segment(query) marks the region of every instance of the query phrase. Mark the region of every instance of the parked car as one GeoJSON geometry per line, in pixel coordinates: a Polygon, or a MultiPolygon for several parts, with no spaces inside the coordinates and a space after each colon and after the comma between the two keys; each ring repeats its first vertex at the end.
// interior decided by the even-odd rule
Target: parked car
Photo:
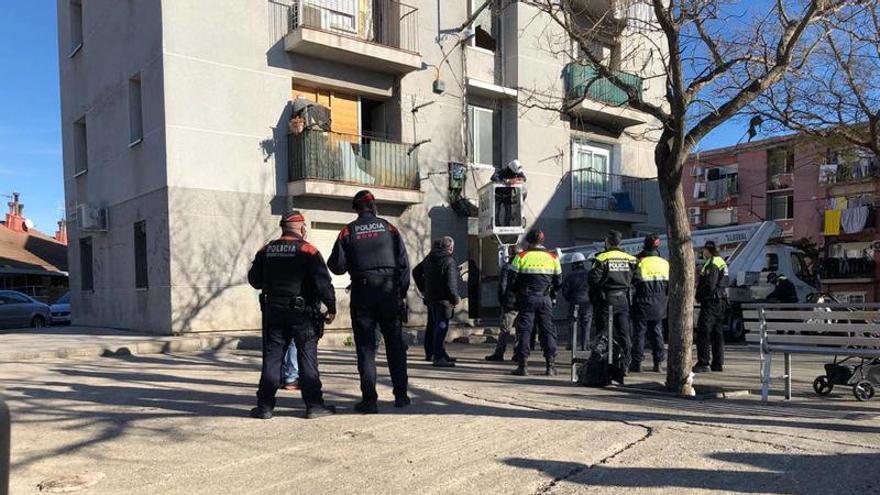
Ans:
{"type": "Polygon", "coordinates": [[[70,296],[68,291],[50,306],[51,316],[51,323],[54,325],[63,325],[71,323],[70,296]]]}
{"type": "Polygon", "coordinates": [[[7,290],[0,290],[0,328],[19,328],[32,327],[36,328],[45,326],[51,322],[51,314],[50,307],[20,292],[7,290]]]}

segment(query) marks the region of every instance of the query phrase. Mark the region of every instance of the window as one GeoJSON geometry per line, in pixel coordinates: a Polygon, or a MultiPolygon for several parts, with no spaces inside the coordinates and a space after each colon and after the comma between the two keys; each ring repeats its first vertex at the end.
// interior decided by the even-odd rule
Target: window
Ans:
{"type": "Polygon", "coordinates": [[[81,239],[79,243],[80,251],[80,263],[81,291],[90,291],[94,290],[93,273],[93,252],[92,237],[86,237],[81,239]]]}
{"type": "Polygon", "coordinates": [[[794,168],[794,150],[790,148],[775,148],[767,151],[768,168],[770,176],[792,173],[794,168]]]}
{"type": "Polygon", "coordinates": [[[611,170],[612,148],[597,143],[580,141],[576,139],[572,143],[572,207],[608,210],[611,205],[609,198],[612,198],[611,170]]]}
{"type": "Polygon", "coordinates": [[[765,257],[765,265],[763,271],[766,272],[775,272],[779,270],[779,256],[775,253],[768,253],[765,257]]]}
{"type": "Polygon", "coordinates": [[[470,105],[468,109],[469,126],[470,130],[469,137],[469,155],[475,164],[490,166],[498,166],[498,154],[496,151],[498,139],[496,128],[496,111],[486,108],[470,105]]]}
{"type": "Polygon", "coordinates": [[[146,224],[144,220],[134,223],[135,274],[135,287],[139,289],[144,289],[148,288],[148,273],[147,250],[147,241],[146,224]]]}
{"type": "MultiPolygon", "coordinates": [[[[499,37],[499,23],[494,13],[497,7],[496,2],[492,1],[489,6],[482,10],[473,22],[472,27],[474,31],[474,35],[471,40],[472,46],[494,52],[497,50],[499,37]]],[[[485,0],[470,0],[470,10],[471,14],[481,7],[485,2],[485,0]]]]}
{"type": "Polygon", "coordinates": [[[81,0],[70,0],[69,6],[70,24],[70,57],[74,56],[83,46],[83,17],[81,0]]]}
{"type": "Polygon", "coordinates": [[[768,220],[784,220],[793,218],[794,210],[794,198],[792,194],[785,195],[778,195],[769,197],[769,209],[768,220]]]}
{"type": "Polygon", "coordinates": [[[142,107],[141,84],[140,73],[129,79],[129,107],[130,129],[130,147],[143,141],[143,118],[142,107]]]}
{"type": "Polygon", "coordinates": [[[88,169],[88,155],[86,117],[83,116],[73,124],[74,156],[74,177],[85,173],[88,169]]]}

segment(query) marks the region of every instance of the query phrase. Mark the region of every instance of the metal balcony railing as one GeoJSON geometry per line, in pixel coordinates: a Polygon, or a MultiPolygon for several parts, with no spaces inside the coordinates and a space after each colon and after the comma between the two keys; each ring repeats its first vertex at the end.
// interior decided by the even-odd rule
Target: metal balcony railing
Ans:
{"type": "MultiPolygon", "coordinates": [[[[286,22],[285,33],[304,27],[333,33],[418,54],[418,9],[395,0],[270,0],[275,25],[283,18],[286,22]]],[[[275,26],[276,33],[279,26],[275,26]]]]}
{"type": "MultiPolygon", "coordinates": [[[[570,99],[586,98],[604,103],[613,106],[621,106],[626,105],[629,99],[625,90],[615,85],[609,79],[601,77],[595,67],[588,63],[572,62],[565,67],[564,74],[566,97],[570,99]]],[[[639,76],[620,71],[615,71],[615,75],[623,82],[636,89],[641,100],[643,89],[643,80],[639,76]]]]}
{"type": "Polygon", "coordinates": [[[578,169],[572,171],[571,183],[572,187],[572,209],[589,209],[642,214],[646,213],[646,201],[649,179],[601,172],[590,169],[578,169]]]}
{"type": "Polygon", "coordinates": [[[291,181],[306,180],[322,180],[348,184],[416,190],[420,189],[417,157],[418,151],[408,144],[370,137],[315,130],[306,130],[301,133],[288,135],[289,176],[291,181]]]}

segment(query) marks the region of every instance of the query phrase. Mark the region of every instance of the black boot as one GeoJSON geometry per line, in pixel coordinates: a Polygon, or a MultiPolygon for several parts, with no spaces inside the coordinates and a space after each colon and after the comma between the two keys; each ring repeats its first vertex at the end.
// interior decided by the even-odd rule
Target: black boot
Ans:
{"type": "Polygon", "coordinates": [[[250,415],[252,418],[265,420],[273,418],[273,413],[271,409],[267,409],[259,406],[250,410],[250,415]]]}
{"type": "Polygon", "coordinates": [[[408,395],[395,396],[394,407],[399,408],[403,408],[411,404],[411,400],[408,395]]]}
{"type": "Polygon", "coordinates": [[[446,361],[454,363],[457,362],[457,358],[454,358],[448,355],[449,354],[444,351],[443,356],[446,361]]]}
{"type": "Polygon", "coordinates": [[[363,414],[375,414],[378,412],[377,403],[374,401],[362,401],[354,405],[355,412],[356,411],[363,414]]]}
{"type": "Polygon", "coordinates": [[[520,361],[522,362],[519,362],[517,368],[511,372],[512,375],[519,376],[528,376],[528,370],[527,365],[524,361],[520,361]]]}
{"type": "Polygon", "coordinates": [[[629,367],[629,371],[635,373],[639,373],[642,371],[641,366],[641,362],[637,361],[632,361],[629,367]]]}
{"type": "Polygon", "coordinates": [[[307,407],[306,419],[315,419],[336,414],[336,410],[335,406],[319,405],[317,406],[307,407]]]}
{"type": "Polygon", "coordinates": [[[548,359],[546,362],[546,366],[545,375],[548,376],[557,376],[557,371],[555,367],[555,360],[553,359],[548,359]]]}
{"type": "Polygon", "coordinates": [[[443,358],[433,359],[433,367],[448,368],[455,367],[455,363],[447,360],[443,358]]]}
{"type": "Polygon", "coordinates": [[[496,351],[489,355],[485,356],[484,360],[488,361],[493,362],[503,362],[504,360],[504,353],[502,352],[498,352],[496,351]]]}

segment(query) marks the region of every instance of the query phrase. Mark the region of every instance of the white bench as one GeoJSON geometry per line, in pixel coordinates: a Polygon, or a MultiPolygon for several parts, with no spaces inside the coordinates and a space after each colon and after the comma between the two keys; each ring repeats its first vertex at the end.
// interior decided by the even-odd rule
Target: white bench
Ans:
{"type": "Polygon", "coordinates": [[[873,358],[880,358],[880,304],[752,304],[742,306],[747,333],[746,342],[760,352],[761,364],[762,402],[767,402],[770,388],[772,355],[777,352],[784,355],[785,371],[783,375],[785,398],[791,400],[791,354],[797,354],[873,358]]]}

